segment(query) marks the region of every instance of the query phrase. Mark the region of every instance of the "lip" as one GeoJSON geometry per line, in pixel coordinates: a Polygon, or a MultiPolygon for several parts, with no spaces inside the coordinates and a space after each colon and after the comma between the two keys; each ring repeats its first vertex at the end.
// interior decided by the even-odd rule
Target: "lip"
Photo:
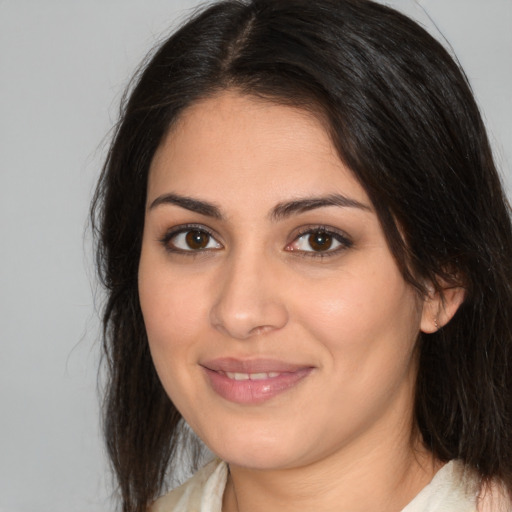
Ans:
{"type": "Polygon", "coordinates": [[[200,363],[211,387],[217,394],[228,401],[240,404],[258,404],[266,401],[293,388],[313,371],[313,366],[296,364],[273,359],[256,359],[242,360],[234,358],[220,358],[200,363]]]}

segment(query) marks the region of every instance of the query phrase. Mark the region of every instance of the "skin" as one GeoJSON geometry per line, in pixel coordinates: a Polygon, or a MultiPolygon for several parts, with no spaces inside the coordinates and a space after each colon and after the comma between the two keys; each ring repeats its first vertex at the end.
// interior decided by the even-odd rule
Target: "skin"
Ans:
{"type": "Polygon", "coordinates": [[[364,189],[338,157],[320,119],[300,110],[228,91],[198,102],[187,109],[156,151],[149,174],[146,216],[139,272],[139,294],[152,356],[165,390],[193,429],[212,451],[230,464],[230,475],[224,497],[223,511],[321,510],[326,511],[399,511],[428,483],[439,466],[424,449],[413,425],[413,397],[417,366],[416,341],[420,330],[431,331],[451,318],[461,300],[460,294],[447,295],[445,309],[435,293],[425,301],[405,282],[388,247],[381,226],[364,189]],[[215,393],[202,365],[205,361],[228,357],[243,360],[269,358],[312,368],[309,374],[290,389],[260,403],[235,403],[215,393]],[[276,206],[306,198],[328,197],[337,194],[349,199],[349,206],[327,205],[275,216],[276,206]],[[169,194],[206,202],[219,211],[190,211],[190,203],[172,203],[162,198],[169,194]],[[204,249],[189,247],[186,236],[189,223],[208,234],[201,235],[204,249]],[[315,232],[333,231],[332,246],[313,249],[315,232]]]}

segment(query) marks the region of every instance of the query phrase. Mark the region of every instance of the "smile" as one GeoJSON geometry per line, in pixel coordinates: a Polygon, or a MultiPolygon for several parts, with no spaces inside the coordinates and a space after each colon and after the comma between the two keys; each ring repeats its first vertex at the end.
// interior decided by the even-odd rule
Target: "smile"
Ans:
{"type": "Polygon", "coordinates": [[[205,362],[201,364],[208,384],[215,393],[225,400],[235,403],[250,405],[260,404],[294,388],[313,371],[313,367],[293,364],[275,360],[240,360],[227,358],[205,362]]]}
{"type": "Polygon", "coordinates": [[[230,379],[239,381],[246,380],[263,380],[277,377],[281,374],[279,372],[259,373],[241,373],[225,372],[225,375],[230,379]]]}

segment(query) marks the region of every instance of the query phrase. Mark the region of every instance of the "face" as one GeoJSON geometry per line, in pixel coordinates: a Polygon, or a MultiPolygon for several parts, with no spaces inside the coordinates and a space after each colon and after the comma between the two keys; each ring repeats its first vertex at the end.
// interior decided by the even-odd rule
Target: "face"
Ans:
{"type": "Polygon", "coordinates": [[[166,392],[192,428],[215,453],[232,464],[255,468],[288,468],[339,455],[357,447],[372,449],[400,431],[410,435],[416,366],[415,347],[423,311],[422,302],[400,274],[367,194],[338,156],[320,120],[306,112],[227,91],[189,107],[156,152],[149,174],[146,215],[139,272],[140,300],[153,360],[166,392]]]}

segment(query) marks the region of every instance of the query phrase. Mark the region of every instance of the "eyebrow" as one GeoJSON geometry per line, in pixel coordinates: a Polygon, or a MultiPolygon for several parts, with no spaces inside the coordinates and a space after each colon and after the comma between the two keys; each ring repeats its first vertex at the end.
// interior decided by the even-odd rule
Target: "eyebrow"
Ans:
{"type": "Polygon", "coordinates": [[[169,194],[165,194],[158,197],[150,204],[148,210],[151,210],[163,204],[172,204],[196,213],[221,220],[223,217],[219,207],[211,203],[205,201],[170,193],[169,194]]]}
{"type": "Polygon", "coordinates": [[[315,209],[331,206],[355,208],[371,212],[374,211],[370,206],[353,199],[340,194],[331,194],[326,196],[306,198],[287,202],[280,203],[274,207],[270,215],[271,219],[275,221],[282,220],[292,215],[292,214],[301,213],[315,209]]]}
{"type": "MultiPolygon", "coordinates": [[[[301,213],[315,209],[332,206],[355,208],[370,212],[373,211],[370,206],[353,199],[340,194],[329,194],[331,195],[316,197],[311,197],[279,203],[271,210],[269,216],[272,221],[277,221],[285,219],[294,214],[301,213]]],[[[206,216],[221,220],[224,218],[219,207],[212,203],[206,201],[171,193],[158,196],[149,206],[147,210],[151,210],[161,205],[168,204],[175,205],[193,212],[206,216]]]]}

